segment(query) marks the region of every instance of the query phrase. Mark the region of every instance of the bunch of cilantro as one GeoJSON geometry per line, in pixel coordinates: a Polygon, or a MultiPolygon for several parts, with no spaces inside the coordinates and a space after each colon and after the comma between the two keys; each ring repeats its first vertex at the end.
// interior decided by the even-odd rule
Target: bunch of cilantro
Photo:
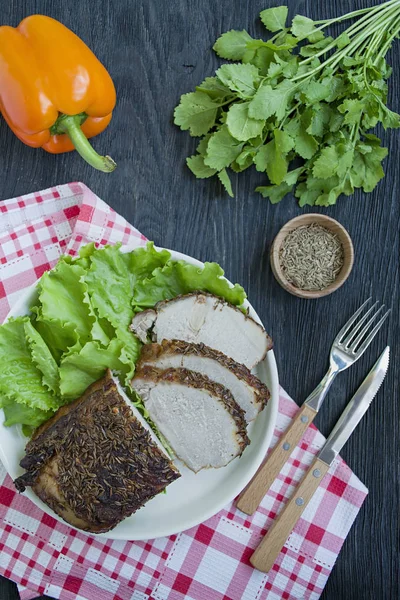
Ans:
{"type": "Polygon", "coordinates": [[[175,124],[193,136],[202,137],[195,155],[187,159],[188,166],[197,178],[207,178],[217,174],[229,195],[233,195],[227,167],[238,173],[253,165],[268,176],[269,184],[255,188],[275,205],[293,191],[302,205],[332,206],[342,193],[349,197],[357,187],[370,193],[385,174],[381,164],[387,153],[379,138],[367,131],[381,123],[386,128],[400,127],[400,116],[387,108],[387,80],[392,73],[384,58],[400,30],[400,0],[392,0],[375,7],[355,11],[341,17],[317,22],[300,15],[295,16],[290,27],[286,27],[288,11],[286,5],[261,11],[260,17],[267,30],[276,34],[267,41],[252,38],[246,31],[230,31],[222,35],[214,45],[215,52],[222,58],[237,62],[222,65],[213,77],[208,77],[191,93],[183,95],[174,113],[175,124]],[[357,20],[336,38],[325,35],[324,29],[347,19],[357,20]]]}
{"type": "MultiPolygon", "coordinates": [[[[230,286],[224,277],[222,268],[217,263],[208,263],[201,269],[184,261],[173,261],[168,250],[157,251],[151,242],[145,247],[122,254],[119,245],[96,249],[92,243],[82,248],[78,257],[63,256],[53,270],[44,273],[37,287],[37,296],[29,315],[12,319],[0,326],[0,407],[4,412],[6,426],[22,423],[24,434],[29,435],[33,429],[51,417],[59,407],[79,397],[91,383],[102,377],[108,367],[118,374],[120,382],[135,401],[130,385],[142,344],[128,329],[134,313],[153,306],[159,301],[197,290],[212,292],[235,305],[241,305],[246,296],[241,285],[230,286]]],[[[143,405],[137,400],[136,405],[145,413],[143,405]]]]}

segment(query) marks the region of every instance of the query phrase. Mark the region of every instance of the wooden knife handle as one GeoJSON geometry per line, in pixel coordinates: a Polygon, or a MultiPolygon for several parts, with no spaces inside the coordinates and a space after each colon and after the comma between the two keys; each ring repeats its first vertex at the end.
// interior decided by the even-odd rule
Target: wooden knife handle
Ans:
{"type": "Polygon", "coordinates": [[[287,503],[270,528],[253,554],[250,559],[251,564],[257,569],[263,572],[268,572],[272,567],[282,548],[297,522],[322,480],[330,466],[318,458],[316,458],[296,489],[294,495],[287,503]]]}
{"type": "Polygon", "coordinates": [[[304,403],[290,425],[280,438],[272,452],[265,460],[253,478],[240,495],[236,503],[237,508],[246,514],[251,515],[255,512],[264,496],[282,469],[291,454],[303,436],[308,427],[312,422],[317,412],[304,403]]]}

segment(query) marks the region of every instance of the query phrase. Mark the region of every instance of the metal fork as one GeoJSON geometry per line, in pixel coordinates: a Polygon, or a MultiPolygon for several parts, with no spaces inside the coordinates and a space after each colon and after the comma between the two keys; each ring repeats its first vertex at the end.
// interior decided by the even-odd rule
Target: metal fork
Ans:
{"type": "Polygon", "coordinates": [[[355,363],[362,355],[368,347],[390,313],[390,309],[382,315],[383,305],[377,311],[378,301],[357,321],[371,299],[370,297],[354,314],[338,333],[332,344],[330,355],[330,365],[326,374],[320,383],[305,401],[288,428],[281,437],[274,449],[264,462],[254,477],[240,495],[236,504],[239,509],[245,513],[250,515],[254,513],[266,493],[280,472],[307,429],[314,419],[322,404],[332,383],[339,372],[343,371],[355,363]],[[376,322],[379,315],[383,316],[376,322]]]}

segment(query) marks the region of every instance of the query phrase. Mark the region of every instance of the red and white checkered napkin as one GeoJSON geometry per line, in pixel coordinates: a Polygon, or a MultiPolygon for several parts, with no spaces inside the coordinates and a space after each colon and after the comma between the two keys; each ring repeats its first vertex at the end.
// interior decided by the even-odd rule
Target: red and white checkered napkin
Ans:
{"type": "MultiPolygon", "coordinates": [[[[290,536],[272,570],[267,575],[252,569],[249,557],[287,499],[325,439],[313,426],[307,433],[257,511],[251,518],[236,510],[232,504],[204,523],[178,535],[141,542],[110,541],[80,533],[46,515],[26,498],[16,493],[11,480],[0,463],[0,573],[17,582],[22,600],[31,599],[43,593],[67,600],[246,600],[317,599],[323,590],[345,538],[367,493],[367,489],[340,458],[336,461],[290,536]]],[[[0,203],[0,323],[25,289],[57,262],[62,253],[74,254],[81,244],[94,241],[100,244],[120,242],[133,246],[144,245],[147,239],[82,184],[73,183],[0,203]]],[[[281,389],[279,412],[274,441],[287,426],[297,406],[281,389]]]]}

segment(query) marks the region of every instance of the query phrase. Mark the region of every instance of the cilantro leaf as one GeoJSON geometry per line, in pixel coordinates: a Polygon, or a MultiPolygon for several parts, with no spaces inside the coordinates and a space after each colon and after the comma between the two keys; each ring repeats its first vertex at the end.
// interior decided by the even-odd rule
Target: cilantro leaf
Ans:
{"type": "Polygon", "coordinates": [[[312,172],[314,177],[317,178],[326,179],[336,174],[339,164],[339,159],[336,148],[335,146],[328,146],[323,148],[319,156],[314,163],[314,166],[312,172]]]}
{"type": "Polygon", "coordinates": [[[289,80],[285,79],[285,80],[278,84],[275,89],[275,92],[280,95],[281,103],[279,108],[276,113],[277,119],[282,120],[285,116],[287,109],[288,111],[288,106],[293,99],[294,96],[299,87],[299,83],[293,83],[289,80]]]}
{"type": "Polygon", "coordinates": [[[230,197],[234,197],[234,196],[230,179],[226,169],[222,169],[218,174],[218,177],[220,181],[224,187],[230,197]]]}
{"type": "MultiPolygon", "coordinates": [[[[280,63],[272,62],[269,66],[267,73],[267,75],[269,79],[273,79],[277,77],[283,73],[283,70],[284,66],[282,63],[283,61],[280,63]]],[[[259,88],[259,90],[263,88],[259,88]]]]}
{"type": "Polygon", "coordinates": [[[290,82],[290,80],[285,79],[273,89],[269,83],[260,87],[250,104],[250,115],[254,117],[267,119],[271,116],[275,115],[280,121],[284,118],[289,104],[292,100],[295,93],[299,86],[290,82]]]}
{"type": "Polygon", "coordinates": [[[346,177],[353,163],[354,159],[354,146],[349,142],[347,143],[340,143],[336,146],[339,157],[337,171],[338,176],[342,179],[346,177]]]}
{"type": "Polygon", "coordinates": [[[300,167],[298,168],[288,172],[284,179],[284,182],[292,186],[296,184],[297,183],[299,178],[303,173],[305,171],[305,167],[300,167]]]}
{"type": "Polygon", "coordinates": [[[199,91],[205,93],[213,99],[224,99],[230,96],[234,97],[234,95],[228,87],[221,83],[217,77],[207,77],[200,85],[196,87],[196,91],[199,91]]]}
{"type": "Polygon", "coordinates": [[[306,104],[314,104],[320,101],[326,99],[330,95],[331,91],[330,85],[317,81],[311,81],[307,86],[302,93],[306,104]]]}
{"type": "Polygon", "coordinates": [[[383,126],[385,129],[390,128],[399,128],[400,126],[400,115],[390,110],[386,107],[384,107],[382,113],[382,117],[381,119],[383,126]]]}
{"type": "Polygon", "coordinates": [[[294,141],[290,135],[287,132],[277,129],[274,131],[274,135],[277,148],[278,151],[285,155],[293,149],[294,145],[294,141]]]}
{"type": "Polygon", "coordinates": [[[331,44],[334,40],[332,37],[328,36],[313,44],[308,44],[304,46],[300,49],[300,55],[306,58],[313,56],[326,47],[331,44]]]}
{"type": "Polygon", "coordinates": [[[347,33],[345,32],[344,32],[336,38],[336,45],[338,49],[341,49],[349,45],[351,41],[351,39],[347,33]]]}
{"type": "Polygon", "coordinates": [[[246,49],[246,44],[253,39],[245,30],[240,31],[232,30],[221,35],[215,43],[213,47],[214,51],[222,58],[235,61],[242,60],[246,49]]]}
{"type": "Polygon", "coordinates": [[[241,153],[237,157],[235,160],[235,167],[238,172],[242,171],[246,169],[253,164],[253,160],[256,153],[256,149],[251,146],[245,146],[241,153]]]}
{"type": "Polygon", "coordinates": [[[303,159],[311,159],[317,151],[319,146],[315,138],[306,131],[304,124],[300,118],[295,118],[286,125],[284,130],[293,138],[296,151],[303,159]]]}
{"type": "Polygon", "coordinates": [[[284,182],[279,185],[269,186],[261,186],[257,187],[255,191],[259,192],[264,198],[268,198],[272,204],[276,204],[280,202],[286,195],[292,191],[294,185],[289,185],[284,182]]]}
{"type": "Polygon", "coordinates": [[[363,101],[356,99],[346,99],[343,103],[338,106],[338,111],[344,115],[344,123],[346,124],[353,125],[359,123],[365,109],[365,105],[363,101]]]}
{"type": "Polygon", "coordinates": [[[246,102],[239,104],[235,104],[230,107],[227,117],[227,125],[231,135],[238,140],[242,141],[246,141],[259,135],[262,133],[264,127],[265,121],[263,120],[254,119],[249,116],[249,109],[250,103],[246,102]]]}
{"type": "Polygon", "coordinates": [[[214,126],[217,115],[218,105],[207,94],[200,92],[192,92],[181,97],[180,103],[174,112],[174,123],[179,126],[182,130],[189,130],[192,136],[201,136],[207,133],[214,126]]]}
{"type": "Polygon", "coordinates": [[[269,198],[272,204],[276,204],[280,202],[286,195],[292,191],[299,178],[304,171],[304,167],[300,167],[287,173],[282,183],[278,185],[268,186],[261,186],[255,189],[260,192],[264,198],[269,198]]]}
{"type": "Polygon", "coordinates": [[[281,184],[287,174],[289,162],[286,157],[294,145],[294,141],[286,132],[279,130],[274,130],[274,139],[259,150],[254,160],[256,167],[258,171],[266,171],[271,182],[277,185],[281,184]]]}
{"type": "Polygon", "coordinates": [[[244,64],[250,64],[254,66],[258,69],[260,76],[266,76],[270,65],[273,61],[275,56],[275,52],[268,47],[262,46],[255,47],[257,48],[252,47],[247,49],[244,55],[242,60],[244,64]]]}
{"type": "Polygon", "coordinates": [[[220,129],[211,136],[207,146],[206,156],[204,160],[205,165],[213,169],[217,169],[218,171],[230,165],[242,151],[243,144],[233,137],[230,133],[227,126],[223,125],[220,129]]]}
{"type": "Polygon", "coordinates": [[[247,50],[257,50],[262,48],[266,48],[271,50],[277,53],[282,52],[293,49],[293,39],[288,38],[287,40],[280,44],[274,43],[273,41],[253,40],[247,44],[247,50]]]}
{"type": "Polygon", "coordinates": [[[249,104],[249,115],[253,118],[265,120],[281,111],[281,95],[268,84],[264,84],[259,87],[254,97],[249,104]]]}
{"type": "Polygon", "coordinates": [[[230,89],[237,92],[240,97],[245,99],[251,97],[256,92],[256,84],[259,79],[259,71],[254,65],[248,64],[224,64],[215,72],[219,80],[230,89]]]}
{"type": "Polygon", "coordinates": [[[377,184],[384,176],[384,171],[381,164],[382,160],[387,156],[388,150],[384,148],[373,145],[370,153],[363,154],[356,151],[351,175],[352,181],[356,187],[362,187],[365,192],[370,192],[375,188],[377,184]]]}
{"type": "Polygon", "coordinates": [[[291,30],[294,36],[300,39],[308,38],[312,43],[317,42],[323,39],[324,35],[322,31],[317,31],[313,20],[307,17],[300,15],[296,15],[292,22],[291,30]]]}
{"type": "Polygon", "coordinates": [[[304,112],[304,121],[306,126],[306,130],[310,135],[318,137],[323,137],[327,129],[329,129],[329,125],[333,112],[329,105],[316,105],[304,112]],[[307,125],[307,121],[309,121],[309,125],[307,125]]]}
{"type": "Polygon", "coordinates": [[[204,157],[200,154],[188,157],[186,161],[189,168],[196,177],[200,179],[208,178],[216,174],[217,170],[211,168],[204,163],[204,157]]]}
{"type": "Polygon", "coordinates": [[[280,6],[263,10],[260,14],[261,21],[267,29],[272,32],[276,32],[284,29],[288,13],[288,6],[280,6]]]}
{"type": "Polygon", "coordinates": [[[208,143],[210,139],[212,134],[207,134],[202,138],[198,144],[196,149],[198,153],[204,156],[206,154],[208,143]]]}
{"type": "Polygon", "coordinates": [[[309,206],[320,205],[325,201],[331,190],[336,188],[339,183],[339,178],[336,176],[326,179],[315,178],[309,175],[306,181],[297,186],[295,195],[299,198],[299,202],[300,206],[311,205],[309,206]]]}

